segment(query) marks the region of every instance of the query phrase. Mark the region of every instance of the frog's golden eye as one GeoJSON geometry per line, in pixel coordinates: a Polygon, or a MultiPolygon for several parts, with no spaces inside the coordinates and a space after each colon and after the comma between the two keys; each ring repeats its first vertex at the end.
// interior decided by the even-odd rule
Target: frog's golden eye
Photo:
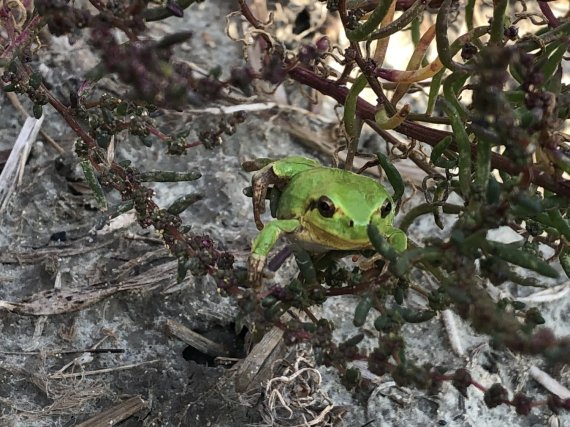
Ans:
{"type": "Polygon", "coordinates": [[[390,213],[392,208],[392,204],[391,204],[390,200],[386,199],[383,204],[380,210],[381,217],[383,218],[387,217],[390,213]]]}
{"type": "Polygon", "coordinates": [[[332,217],[334,214],[336,209],[335,208],[334,204],[329,198],[325,196],[321,196],[318,201],[317,203],[317,207],[319,212],[323,217],[328,218],[332,217]]]}

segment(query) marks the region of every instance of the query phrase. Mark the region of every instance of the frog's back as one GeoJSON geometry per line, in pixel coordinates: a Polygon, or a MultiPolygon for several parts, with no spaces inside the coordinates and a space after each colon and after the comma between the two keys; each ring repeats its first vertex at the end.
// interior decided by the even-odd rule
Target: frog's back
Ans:
{"type": "Polygon", "coordinates": [[[286,187],[281,197],[277,214],[277,218],[294,218],[306,212],[319,197],[326,196],[332,200],[336,206],[342,206],[344,210],[349,210],[351,215],[357,217],[359,212],[368,215],[370,211],[377,208],[388,195],[384,187],[374,179],[341,169],[333,168],[313,168],[299,173],[293,177],[286,187]]]}

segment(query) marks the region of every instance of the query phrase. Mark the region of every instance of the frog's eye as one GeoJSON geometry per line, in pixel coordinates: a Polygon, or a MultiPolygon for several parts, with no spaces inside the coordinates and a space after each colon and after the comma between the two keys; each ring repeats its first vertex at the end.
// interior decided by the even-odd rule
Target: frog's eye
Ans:
{"type": "Polygon", "coordinates": [[[320,214],[322,216],[326,218],[329,218],[333,216],[336,210],[334,204],[329,198],[325,196],[321,196],[318,201],[317,203],[317,207],[320,214]]]}
{"type": "Polygon", "coordinates": [[[391,204],[390,200],[386,199],[383,204],[380,210],[381,217],[383,218],[387,217],[390,213],[392,208],[392,204],[391,204]]]}

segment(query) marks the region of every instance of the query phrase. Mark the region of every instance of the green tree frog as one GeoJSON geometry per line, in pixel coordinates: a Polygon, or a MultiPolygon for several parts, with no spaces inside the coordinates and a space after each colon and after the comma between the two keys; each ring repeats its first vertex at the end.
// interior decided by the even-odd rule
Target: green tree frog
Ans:
{"type": "Polygon", "coordinates": [[[286,236],[294,243],[299,244],[308,251],[317,252],[332,250],[357,251],[372,248],[367,232],[368,223],[373,223],[397,251],[406,250],[407,238],[404,232],[393,226],[395,211],[394,202],[385,188],[374,179],[341,169],[326,167],[314,160],[303,157],[288,157],[269,163],[253,174],[252,180],[254,220],[260,232],[254,240],[249,261],[248,276],[251,283],[258,284],[269,253],[279,238],[286,236]],[[265,199],[269,185],[274,186],[281,191],[277,206],[275,218],[264,226],[260,218],[265,211],[265,199]]]}

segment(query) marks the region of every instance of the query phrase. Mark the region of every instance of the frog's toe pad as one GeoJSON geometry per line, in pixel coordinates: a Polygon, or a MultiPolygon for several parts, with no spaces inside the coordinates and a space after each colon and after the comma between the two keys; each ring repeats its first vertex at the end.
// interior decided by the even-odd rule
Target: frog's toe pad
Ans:
{"type": "Polygon", "coordinates": [[[266,261],[267,257],[263,255],[252,253],[249,258],[248,275],[248,279],[250,283],[256,287],[260,285],[263,276],[264,268],[266,261]]]}

